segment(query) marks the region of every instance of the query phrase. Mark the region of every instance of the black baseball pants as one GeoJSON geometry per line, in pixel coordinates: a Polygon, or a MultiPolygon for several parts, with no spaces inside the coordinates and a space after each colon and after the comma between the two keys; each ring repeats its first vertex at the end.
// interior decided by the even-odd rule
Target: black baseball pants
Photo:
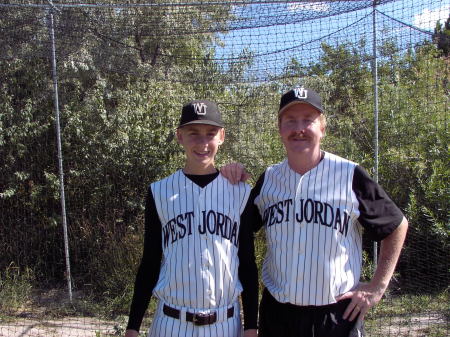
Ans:
{"type": "Polygon", "coordinates": [[[337,303],[323,306],[298,306],[288,303],[280,303],[271,295],[267,289],[264,289],[260,305],[259,320],[259,337],[348,337],[357,319],[351,322],[342,318],[342,316],[351,300],[344,300],[337,303]]]}

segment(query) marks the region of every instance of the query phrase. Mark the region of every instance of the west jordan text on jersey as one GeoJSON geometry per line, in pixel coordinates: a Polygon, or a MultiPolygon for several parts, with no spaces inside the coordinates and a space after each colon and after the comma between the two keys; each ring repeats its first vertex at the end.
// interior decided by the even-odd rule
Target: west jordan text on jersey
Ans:
{"type": "MultiPolygon", "coordinates": [[[[347,236],[348,228],[350,217],[347,211],[339,208],[333,208],[329,203],[308,199],[300,199],[298,205],[295,205],[295,219],[297,223],[310,223],[319,224],[339,231],[343,235],[347,236]]],[[[264,210],[263,219],[264,225],[269,227],[283,222],[289,222],[291,214],[291,206],[294,204],[292,198],[279,202],[270,206],[264,210]]]]}
{"type": "Polygon", "coordinates": [[[195,231],[194,223],[199,223],[196,228],[199,234],[204,235],[210,234],[220,236],[229,240],[237,247],[238,243],[238,223],[223,213],[211,210],[207,211],[202,211],[199,221],[196,221],[194,212],[187,212],[183,214],[180,214],[170,220],[162,227],[163,233],[163,239],[164,247],[167,247],[169,243],[172,244],[179,240],[184,238],[184,237],[192,235],[193,227],[195,231]]]}

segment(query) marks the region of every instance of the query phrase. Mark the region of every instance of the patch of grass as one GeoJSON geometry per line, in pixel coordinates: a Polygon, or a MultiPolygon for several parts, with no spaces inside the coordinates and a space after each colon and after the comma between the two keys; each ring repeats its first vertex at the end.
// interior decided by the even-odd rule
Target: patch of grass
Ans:
{"type": "Polygon", "coordinates": [[[394,335],[398,337],[409,336],[427,336],[438,337],[449,336],[448,323],[450,320],[450,309],[449,305],[450,301],[449,291],[448,289],[438,294],[430,295],[413,295],[409,294],[396,297],[387,297],[371,310],[365,319],[365,326],[368,336],[377,336],[394,335]]]}
{"type": "Polygon", "coordinates": [[[372,309],[367,318],[375,318],[379,316],[394,316],[410,314],[417,314],[429,312],[439,312],[444,314],[448,320],[450,310],[448,305],[450,302],[450,292],[448,288],[441,293],[437,294],[417,295],[413,295],[409,294],[400,296],[392,297],[388,296],[372,309]]]}
{"type": "Polygon", "coordinates": [[[0,319],[5,320],[9,316],[13,315],[29,301],[33,287],[34,275],[32,270],[28,268],[22,270],[11,263],[4,271],[0,272],[0,319]]]}

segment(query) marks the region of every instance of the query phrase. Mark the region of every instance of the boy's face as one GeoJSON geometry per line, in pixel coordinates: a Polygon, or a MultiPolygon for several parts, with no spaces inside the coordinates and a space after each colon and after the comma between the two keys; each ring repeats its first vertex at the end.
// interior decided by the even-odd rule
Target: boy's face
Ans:
{"type": "Polygon", "coordinates": [[[186,155],[185,173],[192,174],[206,174],[215,172],[214,162],[215,156],[218,150],[219,146],[223,143],[225,135],[224,129],[219,127],[205,124],[190,124],[177,129],[177,140],[184,148],[186,155]]]}

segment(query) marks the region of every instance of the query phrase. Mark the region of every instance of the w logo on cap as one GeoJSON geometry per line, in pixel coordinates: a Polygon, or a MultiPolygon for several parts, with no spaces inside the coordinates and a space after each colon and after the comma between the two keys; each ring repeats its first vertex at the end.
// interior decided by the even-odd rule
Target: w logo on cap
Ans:
{"type": "Polygon", "coordinates": [[[307,99],[308,95],[308,91],[302,87],[300,88],[295,88],[294,91],[295,96],[299,99],[307,99]]]}
{"type": "Polygon", "coordinates": [[[194,110],[197,115],[206,115],[206,111],[207,105],[204,103],[193,103],[194,110]]]}

